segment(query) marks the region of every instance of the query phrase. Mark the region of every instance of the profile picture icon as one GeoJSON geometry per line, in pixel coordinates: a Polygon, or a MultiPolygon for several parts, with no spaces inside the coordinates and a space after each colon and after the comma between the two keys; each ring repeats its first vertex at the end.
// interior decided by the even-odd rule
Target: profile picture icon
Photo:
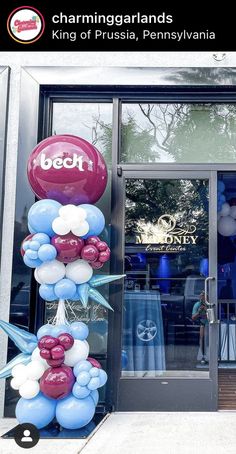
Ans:
{"type": "Polygon", "coordinates": [[[23,448],[28,449],[33,447],[38,443],[40,436],[39,429],[38,431],[37,427],[30,423],[23,423],[15,427],[14,432],[14,438],[17,445],[23,448]]]}
{"type": "Polygon", "coordinates": [[[45,27],[45,23],[43,15],[35,8],[30,6],[25,6],[23,7],[19,7],[13,10],[8,17],[7,22],[7,29],[10,36],[13,40],[19,43],[24,44],[31,44],[37,41],[42,35],[44,31],[45,27]]]}

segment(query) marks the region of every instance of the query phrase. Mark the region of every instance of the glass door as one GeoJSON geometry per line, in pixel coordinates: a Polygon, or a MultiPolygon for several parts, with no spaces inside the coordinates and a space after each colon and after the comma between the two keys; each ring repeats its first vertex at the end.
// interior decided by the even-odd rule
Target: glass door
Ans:
{"type": "Polygon", "coordinates": [[[124,253],[124,271],[126,275],[123,290],[122,335],[121,341],[122,347],[118,402],[118,410],[207,410],[216,408],[217,352],[217,322],[209,323],[207,315],[209,304],[216,305],[216,243],[216,226],[214,209],[212,202],[215,189],[215,176],[209,172],[160,172],[125,171],[122,176],[120,185],[124,202],[120,213],[123,220],[122,240],[124,253]]]}

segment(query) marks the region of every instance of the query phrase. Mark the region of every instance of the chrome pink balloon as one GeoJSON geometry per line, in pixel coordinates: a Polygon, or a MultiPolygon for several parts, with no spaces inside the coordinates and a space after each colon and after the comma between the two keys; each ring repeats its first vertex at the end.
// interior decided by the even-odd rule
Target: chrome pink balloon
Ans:
{"type": "Polygon", "coordinates": [[[100,198],[105,190],[107,182],[107,170],[105,160],[99,151],[90,143],[79,137],[71,135],[54,135],[40,142],[33,150],[28,161],[28,178],[32,189],[39,199],[53,199],[64,205],[71,203],[76,205],[85,203],[92,204],[96,203],[100,198]]]}
{"type": "Polygon", "coordinates": [[[75,377],[71,368],[63,364],[61,367],[50,368],[46,370],[40,380],[40,389],[44,395],[50,398],[57,399],[61,399],[67,396],[71,391],[75,381],[75,377]]]}
{"type": "Polygon", "coordinates": [[[89,361],[91,363],[93,367],[98,367],[96,368],[102,369],[102,367],[100,363],[100,361],[99,363],[96,359],[89,357],[88,356],[87,361],[89,361]]]}
{"type": "Polygon", "coordinates": [[[68,235],[56,235],[52,238],[51,243],[56,249],[57,251],[57,255],[56,259],[64,263],[70,263],[80,258],[81,251],[84,245],[84,240],[78,237],[71,233],[66,234],[68,235]]]}

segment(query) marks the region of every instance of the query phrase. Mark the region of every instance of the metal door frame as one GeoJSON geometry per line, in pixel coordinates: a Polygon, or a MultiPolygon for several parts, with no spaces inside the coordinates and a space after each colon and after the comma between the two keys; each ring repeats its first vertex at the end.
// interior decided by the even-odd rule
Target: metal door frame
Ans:
{"type": "MultiPolygon", "coordinates": [[[[112,297],[114,310],[113,317],[113,341],[116,345],[115,354],[116,361],[112,364],[113,379],[117,378],[117,395],[113,397],[116,411],[215,411],[218,407],[218,323],[210,324],[209,347],[210,354],[209,363],[209,378],[189,378],[185,377],[164,379],[160,378],[149,378],[141,379],[121,377],[122,322],[122,311],[124,294],[123,283],[119,283],[114,286],[112,297]],[[162,392],[168,388],[168,393],[162,392]],[[138,402],[135,396],[139,396],[138,402]]],[[[217,310],[217,172],[210,170],[161,170],[155,163],[150,171],[140,165],[132,169],[132,165],[118,167],[117,177],[114,185],[113,202],[113,225],[114,233],[113,242],[115,250],[113,265],[113,272],[123,273],[124,266],[123,262],[124,254],[125,190],[125,178],[186,179],[209,179],[209,275],[215,278],[214,284],[209,287],[210,302],[215,304],[217,310]]]]}

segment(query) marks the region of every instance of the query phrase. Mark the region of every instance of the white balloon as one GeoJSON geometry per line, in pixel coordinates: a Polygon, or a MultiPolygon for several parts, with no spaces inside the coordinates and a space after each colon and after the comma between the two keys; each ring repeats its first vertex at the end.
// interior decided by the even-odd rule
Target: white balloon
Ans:
{"type": "Polygon", "coordinates": [[[75,217],[71,217],[70,221],[68,221],[68,225],[70,226],[71,232],[73,228],[74,229],[79,228],[79,227],[83,221],[84,220],[82,220],[77,216],[73,216],[75,217]]]}
{"type": "Polygon", "coordinates": [[[70,204],[63,206],[59,209],[59,214],[61,218],[65,221],[70,221],[70,219],[77,216],[77,206],[70,204]]]}
{"type": "Polygon", "coordinates": [[[221,235],[226,236],[230,236],[235,234],[236,232],[236,221],[230,216],[223,216],[225,217],[221,217],[218,223],[218,231],[221,235]]]}
{"type": "Polygon", "coordinates": [[[91,266],[85,260],[79,259],[75,261],[68,264],[67,263],[66,270],[66,277],[72,280],[73,281],[77,284],[81,284],[89,281],[93,274],[93,270],[91,266]]]}
{"type": "Polygon", "coordinates": [[[27,380],[28,376],[26,366],[23,364],[17,364],[19,365],[14,366],[12,370],[12,377],[15,378],[16,378],[18,385],[19,386],[25,382],[27,380]]]}
{"type": "Polygon", "coordinates": [[[28,380],[23,384],[21,385],[19,389],[19,393],[21,396],[22,397],[26,399],[31,399],[35,397],[36,397],[40,390],[40,387],[38,381],[34,380],[28,380]]]}
{"type": "Polygon", "coordinates": [[[64,364],[71,367],[74,367],[76,363],[82,360],[86,360],[88,356],[89,352],[89,346],[87,342],[79,340],[75,340],[73,345],[71,349],[66,351],[65,352],[65,357],[64,364]]]}
{"type": "Polygon", "coordinates": [[[50,367],[45,359],[43,359],[40,355],[40,351],[38,347],[37,346],[33,352],[32,351],[31,359],[32,361],[36,361],[41,363],[44,367],[44,371],[45,370],[50,367]]]}
{"type": "Polygon", "coordinates": [[[230,205],[226,202],[224,203],[223,204],[220,212],[221,216],[229,216],[230,212],[230,205]]]}
{"type": "Polygon", "coordinates": [[[219,213],[218,211],[217,218],[217,220],[218,222],[221,217],[220,211],[219,213]]]}
{"type": "Polygon", "coordinates": [[[63,263],[56,260],[53,260],[49,262],[45,262],[37,268],[37,275],[40,281],[41,281],[46,284],[54,284],[63,278],[64,278],[65,274],[65,266],[63,263]]]}
{"type": "Polygon", "coordinates": [[[43,284],[43,282],[39,279],[38,274],[37,268],[35,268],[34,273],[35,280],[40,284],[43,284]]]}
{"type": "Polygon", "coordinates": [[[38,360],[34,360],[29,363],[28,363],[26,367],[28,375],[28,378],[34,380],[38,380],[41,378],[45,371],[45,368],[43,364],[38,360]]]}
{"type": "Polygon", "coordinates": [[[231,206],[230,209],[230,216],[235,219],[236,219],[236,206],[234,205],[235,206],[231,206]]]}
{"type": "Polygon", "coordinates": [[[89,225],[87,221],[84,221],[80,223],[79,226],[74,228],[71,225],[71,230],[74,235],[79,236],[83,236],[87,234],[89,230],[89,225]]]}
{"type": "Polygon", "coordinates": [[[67,222],[60,217],[56,217],[52,223],[52,228],[55,233],[59,235],[65,235],[69,233],[70,232],[70,228],[67,222]]]}
{"type": "Polygon", "coordinates": [[[16,378],[12,378],[11,383],[10,381],[10,386],[15,390],[19,390],[19,388],[21,384],[21,383],[19,384],[16,378]]]}

